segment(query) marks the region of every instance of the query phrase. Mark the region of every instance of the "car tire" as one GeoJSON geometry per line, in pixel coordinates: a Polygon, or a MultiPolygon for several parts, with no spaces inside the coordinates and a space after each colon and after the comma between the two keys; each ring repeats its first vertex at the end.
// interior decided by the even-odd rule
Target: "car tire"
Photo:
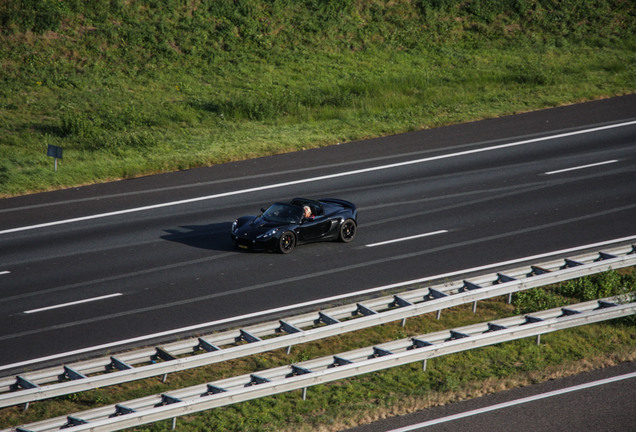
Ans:
{"type": "Polygon", "coordinates": [[[356,222],[352,219],[346,219],[342,224],[340,228],[339,235],[339,240],[346,243],[351,242],[354,238],[356,233],[357,227],[356,222]]]}
{"type": "Polygon", "coordinates": [[[278,243],[278,252],[283,254],[287,254],[291,252],[294,248],[296,244],[296,238],[293,232],[289,231],[285,231],[280,237],[278,243]]]}

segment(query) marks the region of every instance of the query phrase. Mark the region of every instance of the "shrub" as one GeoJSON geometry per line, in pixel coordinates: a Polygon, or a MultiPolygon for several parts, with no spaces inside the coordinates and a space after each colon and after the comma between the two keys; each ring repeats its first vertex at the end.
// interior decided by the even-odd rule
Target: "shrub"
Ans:
{"type": "Polygon", "coordinates": [[[524,314],[542,310],[550,309],[565,305],[566,303],[565,299],[554,294],[551,290],[540,287],[518,293],[514,296],[513,303],[517,314],[524,314]]]}
{"type": "Polygon", "coordinates": [[[609,271],[564,282],[557,290],[557,293],[566,297],[574,298],[580,301],[587,301],[611,296],[624,295],[632,290],[633,286],[633,277],[629,275],[621,275],[614,269],[609,271]]]}

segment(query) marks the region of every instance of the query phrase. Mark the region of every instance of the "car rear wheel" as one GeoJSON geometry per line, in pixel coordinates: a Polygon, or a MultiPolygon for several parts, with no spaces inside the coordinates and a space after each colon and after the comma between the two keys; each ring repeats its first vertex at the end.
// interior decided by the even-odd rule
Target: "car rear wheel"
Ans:
{"type": "Polygon", "coordinates": [[[346,219],[342,225],[340,229],[339,240],[346,243],[350,242],[354,239],[356,232],[357,227],[356,222],[352,219],[346,219]]]}
{"type": "Polygon", "coordinates": [[[291,252],[294,248],[296,243],[296,239],[294,234],[290,231],[285,231],[281,236],[278,243],[278,250],[280,253],[287,254],[291,252]]]}

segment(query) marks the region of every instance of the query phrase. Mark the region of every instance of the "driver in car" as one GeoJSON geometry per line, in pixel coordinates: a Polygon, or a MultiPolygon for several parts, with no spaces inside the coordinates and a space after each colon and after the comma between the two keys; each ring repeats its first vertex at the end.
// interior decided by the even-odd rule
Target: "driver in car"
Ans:
{"type": "Polygon", "coordinates": [[[312,214],[311,209],[309,206],[304,206],[303,208],[304,212],[303,219],[306,220],[312,220],[314,219],[314,215],[312,214]]]}

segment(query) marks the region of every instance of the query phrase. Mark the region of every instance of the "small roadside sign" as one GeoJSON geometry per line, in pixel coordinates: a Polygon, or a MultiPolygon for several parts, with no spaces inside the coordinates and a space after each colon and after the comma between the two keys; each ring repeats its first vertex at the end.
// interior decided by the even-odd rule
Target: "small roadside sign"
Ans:
{"type": "Polygon", "coordinates": [[[58,165],[57,161],[58,159],[62,159],[62,152],[63,152],[61,147],[52,145],[48,145],[47,156],[52,157],[55,159],[55,171],[57,171],[57,165],[58,165]]]}

